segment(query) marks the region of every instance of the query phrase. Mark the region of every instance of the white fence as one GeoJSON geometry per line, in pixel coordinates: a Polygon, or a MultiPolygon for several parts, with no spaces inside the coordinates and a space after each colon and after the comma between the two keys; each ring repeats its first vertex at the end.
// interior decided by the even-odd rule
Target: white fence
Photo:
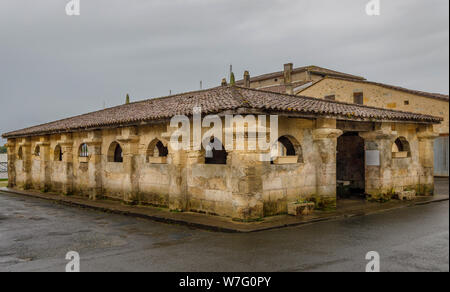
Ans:
{"type": "Polygon", "coordinates": [[[0,179],[8,178],[7,169],[7,154],[0,154],[0,179]]]}

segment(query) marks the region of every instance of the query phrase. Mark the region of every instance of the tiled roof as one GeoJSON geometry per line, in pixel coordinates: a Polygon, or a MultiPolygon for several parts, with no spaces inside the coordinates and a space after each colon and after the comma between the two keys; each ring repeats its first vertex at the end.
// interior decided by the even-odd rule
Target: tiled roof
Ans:
{"type": "Polygon", "coordinates": [[[96,129],[104,127],[117,127],[125,125],[135,125],[148,122],[168,119],[176,115],[192,115],[193,108],[200,106],[204,114],[210,114],[239,109],[258,110],[268,113],[283,113],[314,116],[334,116],[339,119],[360,120],[376,120],[409,121],[427,123],[438,123],[443,120],[437,117],[357,105],[299,96],[282,94],[233,86],[224,86],[205,90],[186,93],[165,97],[150,99],[144,101],[127,104],[53,122],[3,134],[3,138],[11,138],[68,132],[89,129],[96,129]]]}
{"type": "MultiPolygon", "coordinates": [[[[375,82],[364,80],[357,80],[345,78],[327,76],[327,77],[324,78],[314,83],[313,85],[317,84],[326,79],[333,79],[341,81],[354,82],[361,83],[378,86],[388,89],[396,90],[420,96],[436,99],[447,101],[449,101],[449,96],[447,95],[436,93],[432,93],[420,91],[416,90],[408,89],[402,87],[391,85],[375,82]]],[[[300,92],[303,91],[302,89],[300,92]]]]}
{"type": "MultiPolygon", "coordinates": [[[[332,76],[337,76],[350,79],[361,80],[365,80],[365,78],[360,76],[344,73],[317,66],[306,66],[293,69],[292,74],[300,73],[307,71],[321,75],[332,76]]],[[[279,78],[284,76],[284,72],[282,71],[275,72],[256,76],[250,78],[250,81],[253,82],[271,79],[275,78],[279,78]]],[[[244,85],[243,79],[236,82],[237,85],[244,85]]]]}

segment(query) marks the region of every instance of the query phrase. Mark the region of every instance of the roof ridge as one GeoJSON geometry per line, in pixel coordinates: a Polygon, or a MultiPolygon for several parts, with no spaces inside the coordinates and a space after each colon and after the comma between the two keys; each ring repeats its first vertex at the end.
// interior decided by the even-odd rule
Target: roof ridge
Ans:
{"type": "Polygon", "coordinates": [[[349,116],[350,118],[375,121],[389,120],[394,121],[411,121],[429,123],[439,123],[443,118],[427,115],[380,108],[321,99],[305,96],[260,90],[232,85],[228,85],[162,97],[149,99],[121,105],[60,120],[5,133],[1,137],[8,138],[13,138],[88,130],[114,126],[136,125],[145,122],[169,119],[176,115],[191,115],[193,106],[197,104],[202,105],[204,113],[217,113],[227,110],[242,108],[259,109],[271,111],[290,112],[292,111],[339,117],[349,116]]]}
{"type": "MultiPolygon", "coordinates": [[[[408,114],[419,115],[427,117],[438,118],[442,120],[444,120],[442,118],[433,116],[432,115],[416,113],[412,112],[398,110],[388,109],[371,106],[357,104],[344,102],[340,101],[336,101],[312,97],[300,95],[290,94],[275,92],[270,92],[271,94],[275,94],[284,96],[288,96],[301,98],[311,100],[327,103],[334,104],[339,104],[358,107],[371,109],[380,110],[397,113],[404,113],[408,114]]],[[[253,88],[246,88],[238,86],[235,86],[243,89],[252,90],[254,91],[267,93],[267,91],[265,91],[253,88]]]]}
{"type": "Polygon", "coordinates": [[[40,127],[52,124],[57,122],[61,122],[69,120],[76,118],[83,117],[89,115],[107,111],[110,110],[116,109],[122,107],[126,107],[134,105],[151,101],[161,100],[164,99],[180,97],[186,95],[193,94],[206,91],[216,90],[220,88],[221,87],[214,87],[206,89],[191,91],[187,92],[173,95],[163,96],[159,97],[149,98],[143,100],[131,102],[127,104],[122,104],[90,112],[73,116],[71,117],[60,119],[55,120],[50,122],[40,124],[33,126],[27,127],[13,131],[16,132],[36,127],[40,127]]]}
{"type": "MultiPolygon", "coordinates": [[[[354,79],[335,76],[326,76],[320,80],[312,85],[312,86],[325,79],[333,79],[346,81],[351,82],[357,82],[380,86],[384,87],[388,89],[407,92],[411,94],[414,94],[429,98],[440,99],[440,100],[449,101],[449,95],[440,93],[436,93],[428,92],[420,90],[406,88],[401,86],[392,85],[390,84],[373,81],[365,80],[360,80],[354,79]]],[[[300,91],[301,92],[307,89],[307,88],[304,89],[300,91]]]]}

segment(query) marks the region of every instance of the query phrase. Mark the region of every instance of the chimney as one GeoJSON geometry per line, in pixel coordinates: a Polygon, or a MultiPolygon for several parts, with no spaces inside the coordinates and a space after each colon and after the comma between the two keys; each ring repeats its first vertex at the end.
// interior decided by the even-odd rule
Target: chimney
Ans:
{"type": "Polygon", "coordinates": [[[227,83],[226,78],[223,78],[221,84],[221,86],[227,86],[227,83]]]}
{"type": "Polygon", "coordinates": [[[250,76],[249,71],[245,71],[244,74],[244,79],[243,77],[244,83],[244,87],[246,88],[250,88],[250,76]]]}
{"type": "Polygon", "coordinates": [[[292,82],[292,78],[293,64],[291,63],[287,63],[289,64],[284,64],[284,84],[286,88],[286,94],[293,94],[292,82]]]}
{"type": "Polygon", "coordinates": [[[291,84],[292,80],[293,63],[289,63],[288,64],[284,64],[284,85],[291,84]]]}

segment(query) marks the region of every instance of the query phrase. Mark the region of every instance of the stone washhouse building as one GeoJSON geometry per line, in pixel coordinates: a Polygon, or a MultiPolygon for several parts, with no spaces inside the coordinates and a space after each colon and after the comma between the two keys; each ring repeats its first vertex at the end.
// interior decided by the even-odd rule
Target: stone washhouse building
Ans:
{"type": "MultiPolygon", "coordinates": [[[[292,63],[284,64],[284,70],[250,78],[250,87],[257,89],[274,92],[293,94],[318,98],[358,104],[430,115],[443,118],[443,122],[434,126],[435,130],[440,136],[436,138],[434,147],[435,157],[435,176],[449,177],[449,96],[437,93],[424,92],[376,82],[368,81],[363,77],[336,71],[316,66],[309,66],[294,68],[292,63]]],[[[241,80],[236,83],[242,86],[245,80],[241,80]]]]}
{"type": "Polygon", "coordinates": [[[224,84],[220,87],[131,103],[4,134],[7,140],[8,154],[9,188],[57,192],[66,195],[76,194],[94,200],[106,198],[127,203],[160,206],[179,211],[190,211],[229,217],[238,220],[249,221],[287,212],[288,203],[305,200],[315,202],[317,208],[334,209],[337,203],[337,178],[351,182],[352,186],[360,189],[370,197],[377,198],[412,188],[420,195],[433,195],[433,142],[437,135],[433,127],[442,123],[442,118],[421,114],[391,110],[250,88],[250,77],[247,71],[242,86],[224,84]],[[227,115],[278,115],[278,143],[284,147],[283,156],[275,161],[261,161],[262,150],[213,150],[211,157],[205,157],[206,150],[173,150],[168,139],[175,129],[169,126],[170,119],[177,114],[192,117],[194,107],[202,107],[202,115],[215,114],[221,117],[227,115]]]}

